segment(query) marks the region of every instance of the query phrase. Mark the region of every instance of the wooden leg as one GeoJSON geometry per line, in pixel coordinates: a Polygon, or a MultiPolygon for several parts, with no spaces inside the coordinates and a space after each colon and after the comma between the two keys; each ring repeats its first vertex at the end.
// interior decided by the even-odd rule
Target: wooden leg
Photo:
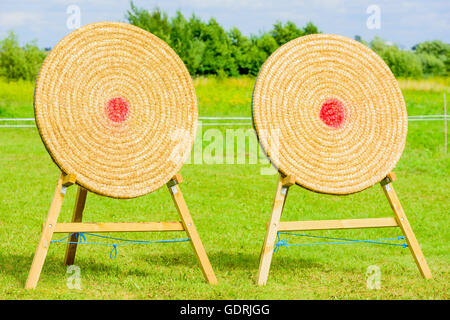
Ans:
{"type": "Polygon", "coordinates": [[[63,187],[63,182],[66,176],[62,173],[59,179],[57,185],[50,208],[48,214],[47,218],[42,231],[38,246],[35,253],[28,277],[25,286],[26,289],[31,289],[35,288],[39,279],[40,275],[48,250],[53,233],[54,228],[56,224],[60,211],[64,197],[64,192],[61,192],[63,187]]]}
{"type": "Polygon", "coordinates": [[[274,247],[275,242],[280,221],[282,212],[284,207],[289,187],[293,184],[292,181],[296,181],[291,176],[287,177],[287,180],[291,180],[291,182],[288,181],[280,175],[278,181],[273,205],[271,217],[266,233],[263,245],[260,256],[260,263],[258,273],[258,285],[265,285],[267,281],[269,273],[274,247]]]}
{"type": "MultiPolygon", "coordinates": [[[[85,205],[87,194],[87,190],[79,186],[78,189],[72,218],[72,222],[82,222],[82,216],[85,205]]],[[[77,247],[77,243],[67,243],[65,255],[64,260],[64,265],[73,265],[74,263],[77,247]]],[[[77,238],[75,234],[69,238],[69,242],[77,242],[77,238]]]]}
{"type": "Polygon", "coordinates": [[[393,186],[391,182],[395,180],[395,174],[393,180],[388,174],[388,177],[382,181],[382,187],[385,194],[395,215],[397,222],[401,229],[406,239],[407,244],[423,277],[427,279],[432,278],[432,275],[424,256],[417,240],[401,205],[393,186]]]}
{"type": "Polygon", "coordinates": [[[181,219],[185,230],[190,239],[191,244],[193,248],[198,261],[199,261],[202,272],[204,276],[208,283],[213,284],[217,284],[217,280],[207,255],[199,236],[180,189],[178,184],[182,180],[180,175],[178,173],[168,184],[169,190],[176,207],[181,219]]]}

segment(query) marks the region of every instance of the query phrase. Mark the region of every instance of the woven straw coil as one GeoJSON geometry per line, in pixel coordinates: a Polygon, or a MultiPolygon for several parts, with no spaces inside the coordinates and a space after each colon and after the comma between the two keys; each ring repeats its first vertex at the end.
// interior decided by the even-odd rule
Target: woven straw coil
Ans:
{"type": "Polygon", "coordinates": [[[407,131],[407,115],[404,101],[398,83],[388,67],[380,57],[363,44],[342,36],[326,34],[304,36],[291,41],[282,46],[271,55],[262,67],[255,83],[252,101],[252,114],[254,127],[262,147],[273,164],[282,174],[295,176],[297,184],[316,192],[332,194],[349,194],[363,190],[382,180],[396,165],[404,148],[407,131]]]}
{"type": "Polygon", "coordinates": [[[101,22],[84,26],[71,33],[61,40],[50,53],[42,66],[36,82],[34,102],[37,127],[43,141],[53,160],[63,172],[76,175],[78,184],[95,193],[116,198],[133,198],[149,193],[161,187],[180,169],[192,146],[197,124],[197,101],[192,81],[182,61],[166,43],[150,33],[129,24],[114,22],[101,22]]]}

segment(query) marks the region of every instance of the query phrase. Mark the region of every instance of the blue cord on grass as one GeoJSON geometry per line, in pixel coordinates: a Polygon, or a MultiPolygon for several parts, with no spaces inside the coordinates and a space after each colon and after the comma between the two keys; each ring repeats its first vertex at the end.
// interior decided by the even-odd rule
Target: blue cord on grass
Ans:
{"type": "Polygon", "coordinates": [[[393,238],[380,239],[370,240],[355,240],[351,239],[339,238],[320,236],[301,234],[282,232],[277,232],[278,241],[275,245],[274,252],[278,252],[280,246],[288,248],[288,246],[313,245],[339,244],[365,243],[379,244],[397,246],[401,246],[402,248],[406,248],[409,246],[405,243],[402,244],[390,243],[385,242],[383,241],[401,240],[405,239],[405,237],[401,236],[393,238]],[[288,239],[281,239],[280,234],[299,236],[316,238],[336,240],[342,240],[340,241],[332,242],[310,243],[288,243],[288,239]]]}
{"type": "Polygon", "coordinates": [[[56,240],[51,241],[51,243],[64,243],[81,244],[104,245],[108,246],[112,246],[110,254],[110,259],[115,259],[117,255],[117,246],[126,245],[140,244],[161,243],[168,243],[185,242],[190,240],[190,238],[184,238],[164,240],[151,241],[133,240],[104,236],[90,233],[85,233],[79,232],[81,233],[72,233],[62,239],[56,240]],[[127,242],[125,243],[107,243],[91,242],[87,242],[85,235],[101,238],[127,242]],[[64,241],[67,239],[73,235],[75,235],[78,241],[64,241]]]}

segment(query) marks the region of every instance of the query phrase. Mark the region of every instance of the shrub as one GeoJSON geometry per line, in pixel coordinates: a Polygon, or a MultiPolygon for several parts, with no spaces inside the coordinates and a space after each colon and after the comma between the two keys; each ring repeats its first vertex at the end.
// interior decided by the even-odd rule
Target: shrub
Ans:
{"type": "Polygon", "coordinates": [[[386,63],[390,68],[394,75],[398,77],[408,77],[415,78],[422,77],[423,71],[421,61],[419,57],[411,51],[401,50],[394,46],[391,46],[384,49],[383,50],[380,55],[386,63]]]}
{"type": "Polygon", "coordinates": [[[303,28],[298,28],[294,23],[289,21],[285,23],[277,22],[271,31],[248,37],[243,35],[236,27],[227,32],[214,18],[205,23],[194,15],[187,20],[179,11],[171,20],[167,15],[157,8],[150,12],[144,9],[138,8],[131,2],[131,8],[127,11],[126,18],[130,23],[153,33],[168,43],[186,64],[189,71],[192,75],[199,75],[216,74],[220,76],[256,75],[266,58],[281,45],[304,34],[319,33],[318,29],[311,21],[303,28]]]}
{"type": "Polygon", "coordinates": [[[428,71],[424,73],[435,75],[450,75],[450,44],[446,44],[439,40],[433,41],[428,41],[415,45],[413,48],[421,57],[424,66],[424,70],[428,71]]]}
{"type": "MultiPolygon", "coordinates": [[[[164,12],[157,8],[151,11],[136,7],[131,1],[131,5],[125,16],[129,23],[137,26],[154,34],[169,44],[183,61],[192,75],[201,75],[216,74],[221,78],[227,76],[250,75],[257,75],[261,66],[269,56],[280,46],[293,39],[310,34],[321,33],[313,23],[309,21],[302,29],[290,21],[283,23],[279,21],[274,24],[272,30],[255,35],[245,36],[236,27],[226,31],[213,17],[206,23],[194,15],[187,19],[179,11],[172,19],[164,12]]],[[[427,41],[414,46],[412,51],[399,49],[397,46],[386,43],[383,39],[376,37],[368,44],[359,36],[355,36],[356,40],[371,47],[376,53],[380,55],[391,69],[395,76],[400,77],[443,76],[450,75],[450,45],[439,41],[427,41]]],[[[11,31],[6,38],[0,41],[0,75],[8,79],[15,79],[34,80],[46,55],[46,51],[40,50],[34,41],[21,47],[15,34],[11,31]]]]}
{"type": "Polygon", "coordinates": [[[435,56],[431,54],[427,53],[419,53],[418,56],[421,62],[424,75],[442,75],[446,73],[446,67],[444,62],[435,56]]]}
{"type": "Polygon", "coordinates": [[[35,42],[28,43],[24,47],[20,47],[17,36],[11,31],[7,37],[0,41],[0,75],[10,80],[24,79],[25,80],[34,80],[44,59],[45,59],[46,53],[38,48],[35,42]]]}

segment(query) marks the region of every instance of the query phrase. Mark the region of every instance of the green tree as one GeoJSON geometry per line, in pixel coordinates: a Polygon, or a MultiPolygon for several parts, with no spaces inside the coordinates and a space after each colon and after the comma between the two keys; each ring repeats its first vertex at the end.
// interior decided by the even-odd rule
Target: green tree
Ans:
{"type": "Polygon", "coordinates": [[[428,53],[419,53],[421,54],[417,54],[421,62],[424,75],[442,75],[446,73],[446,67],[445,62],[433,55],[428,53]]]}
{"type": "Polygon", "coordinates": [[[206,27],[200,39],[204,41],[207,50],[204,51],[202,65],[200,69],[202,74],[225,73],[232,76],[238,75],[237,67],[232,56],[231,41],[224,29],[220,26],[214,18],[211,18],[206,26],[206,27]]]}
{"type": "Polygon", "coordinates": [[[26,63],[24,51],[20,48],[17,35],[16,35],[11,31],[5,39],[0,42],[0,66],[1,74],[7,78],[12,79],[27,78],[26,63]]]}
{"type": "Polygon", "coordinates": [[[130,10],[128,10],[126,14],[126,18],[129,23],[148,31],[162,39],[170,44],[170,37],[171,25],[168,18],[167,14],[163,12],[157,7],[150,12],[144,9],[136,7],[133,2],[130,2],[130,10]]]}
{"type": "Polygon", "coordinates": [[[171,31],[170,35],[171,43],[171,47],[175,50],[186,65],[191,74],[199,74],[201,66],[206,45],[198,37],[194,36],[191,24],[196,24],[197,20],[194,15],[189,21],[178,11],[176,15],[171,21],[171,31]]]}
{"type": "Polygon", "coordinates": [[[38,48],[35,42],[28,43],[24,47],[20,47],[17,35],[12,30],[6,38],[0,41],[0,74],[6,78],[15,80],[19,79],[30,80],[34,80],[44,59],[45,59],[46,53],[38,48]]]}
{"type": "Polygon", "coordinates": [[[369,46],[371,45],[364,40],[362,38],[360,35],[355,35],[354,38],[354,40],[359,42],[367,46],[369,46]]]}
{"type": "Polygon", "coordinates": [[[321,33],[321,30],[320,32],[317,26],[315,26],[311,21],[306,24],[306,25],[303,29],[304,36],[305,35],[321,33]]]}
{"type": "Polygon", "coordinates": [[[377,36],[375,36],[372,41],[371,40],[369,47],[373,50],[378,54],[381,55],[383,51],[389,47],[383,39],[377,36]]]}
{"type": "Polygon", "coordinates": [[[243,36],[239,29],[233,27],[228,34],[230,38],[231,42],[231,55],[237,68],[238,74],[247,74],[251,73],[253,63],[252,54],[251,49],[252,51],[252,43],[247,37],[243,36]]]}
{"type": "Polygon", "coordinates": [[[421,58],[424,68],[427,74],[442,75],[446,74],[450,74],[450,44],[445,43],[439,40],[432,41],[427,41],[420,43],[416,45],[412,48],[421,58]],[[440,62],[436,61],[437,58],[440,62]]]}
{"type": "Polygon", "coordinates": [[[411,51],[401,50],[394,46],[389,46],[384,49],[380,54],[380,55],[389,67],[395,76],[410,77],[417,78],[423,76],[423,70],[421,61],[419,57],[411,51]]]}
{"type": "Polygon", "coordinates": [[[447,54],[450,50],[450,44],[447,44],[439,40],[436,40],[432,41],[426,41],[418,44],[413,47],[412,49],[418,53],[421,54],[423,53],[432,55],[441,60],[445,60],[447,54]]]}
{"type": "Polygon", "coordinates": [[[445,66],[446,74],[448,76],[450,76],[450,52],[449,50],[446,54],[446,58],[444,62],[445,66]]]}
{"type": "Polygon", "coordinates": [[[168,18],[167,14],[156,8],[152,11],[136,7],[131,1],[130,8],[126,15],[128,22],[149,31],[167,42],[181,58],[192,75],[213,74],[232,76],[243,74],[256,75],[266,58],[281,45],[300,36],[319,32],[318,28],[310,21],[302,28],[298,28],[294,23],[289,21],[284,24],[280,22],[276,23],[271,31],[248,37],[243,35],[237,28],[232,28],[228,32],[213,18],[206,23],[194,15],[187,20],[179,11],[172,19],[168,18]]]}
{"type": "MultiPolygon", "coordinates": [[[[283,23],[279,21],[273,25],[273,29],[271,32],[271,34],[279,46],[283,45],[289,41],[305,35],[305,32],[301,29],[300,29],[291,21],[286,22],[283,26],[283,23]]],[[[311,26],[307,28],[311,28],[311,26]]]]}

